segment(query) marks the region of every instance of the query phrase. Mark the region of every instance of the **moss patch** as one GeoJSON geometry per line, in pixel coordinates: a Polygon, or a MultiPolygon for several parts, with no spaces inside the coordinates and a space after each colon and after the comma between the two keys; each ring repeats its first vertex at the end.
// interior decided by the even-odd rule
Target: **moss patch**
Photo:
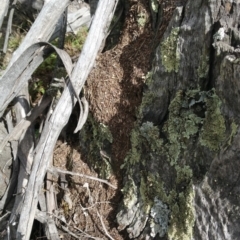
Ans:
{"type": "Polygon", "coordinates": [[[169,36],[161,43],[160,48],[161,54],[160,54],[162,58],[162,63],[165,68],[168,71],[166,72],[171,72],[173,71],[178,72],[179,65],[180,59],[180,53],[178,52],[177,45],[178,40],[179,28],[177,27],[178,28],[173,28],[169,36]]]}
{"type": "Polygon", "coordinates": [[[217,151],[225,138],[226,127],[225,124],[225,120],[221,113],[220,106],[221,108],[221,102],[218,96],[216,94],[214,89],[211,94],[213,95],[208,95],[208,97],[206,100],[206,105],[207,109],[205,119],[204,119],[202,131],[200,137],[200,141],[203,146],[205,146],[214,151],[217,151]]]}
{"type": "MultiPolygon", "coordinates": [[[[216,151],[218,149],[225,137],[225,121],[220,110],[221,103],[214,89],[208,92],[195,89],[196,90],[178,91],[169,106],[169,111],[168,118],[162,127],[156,126],[151,122],[141,122],[143,107],[147,107],[154,102],[154,96],[150,93],[146,92],[142,105],[139,109],[140,112],[138,120],[131,134],[131,141],[132,147],[126,159],[123,167],[134,182],[134,186],[128,184],[123,193],[134,193],[131,198],[142,206],[141,211],[145,214],[150,214],[149,223],[153,237],[157,232],[160,234],[168,234],[169,239],[180,240],[191,240],[194,223],[194,208],[193,204],[194,194],[192,185],[193,171],[189,165],[195,160],[187,159],[189,147],[206,146],[212,151],[216,151]],[[156,211],[156,199],[167,206],[170,216],[166,216],[167,210],[161,213],[156,211]],[[155,219],[169,219],[168,230],[164,229],[165,224],[160,223],[155,219]],[[150,217],[153,210],[155,217],[150,217]],[[171,175],[171,181],[168,180],[171,175]],[[135,190],[138,185],[139,189],[135,190]],[[213,139],[209,138],[213,135],[213,139]]],[[[233,135],[236,131],[237,127],[234,124],[232,127],[233,135]]],[[[137,220],[135,219],[130,226],[132,227],[137,220]]],[[[128,194],[125,199],[130,199],[128,194]]]]}
{"type": "Polygon", "coordinates": [[[90,166],[100,174],[100,177],[107,179],[111,176],[112,173],[111,150],[110,146],[113,140],[112,135],[108,127],[101,123],[96,122],[90,114],[86,123],[80,133],[80,142],[83,152],[85,152],[87,160],[90,166]]]}

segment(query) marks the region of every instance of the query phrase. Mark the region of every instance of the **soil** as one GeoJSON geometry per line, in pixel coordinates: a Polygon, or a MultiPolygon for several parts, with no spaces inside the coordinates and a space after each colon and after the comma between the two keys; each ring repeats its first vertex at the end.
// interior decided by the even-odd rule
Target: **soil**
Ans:
{"type": "MultiPolygon", "coordinates": [[[[91,180],[81,177],[67,175],[66,179],[70,193],[71,205],[62,199],[64,192],[61,188],[61,184],[56,182],[59,186],[58,201],[58,215],[64,217],[66,221],[59,221],[59,224],[63,224],[68,227],[69,231],[61,234],[63,239],[77,239],[71,234],[75,234],[82,239],[106,239],[110,238],[117,240],[128,239],[127,233],[118,231],[115,219],[122,196],[121,191],[124,174],[120,168],[126,155],[130,148],[130,134],[136,120],[136,111],[141,102],[145,77],[150,70],[156,43],[161,37],[167,25],[166,24],[171,15],[173,9],[170,3],[165,10],[166,21],[154,32],[152,26],[152,21],[149,6],[149,1],[143,0],[138,1],[130,0],[125,7],[124,16],[124,21],[117,44],[111,49],[104,52],[99,55],[95,66],[88,79],[84,92],[89,102],[91,113],[96,121],[104,124],[109,127],[113,137],[112,152],[112,161],[114,161],[114,166],[113,173],[110,179],[111,184],[117,186],[117,190],[95,180],[91,180]],[[144,23],[140,22],[140,18],[144,19],[144,23]],[[111,237],[107,237],[108,233],[111,237]]],[[[90,176],[98,177],[98,173],[92,170],[92,168],[86,164],[86,160],[81,154],[81,150],[78,137],[69,132],[70,127],[68,127],[68,140],[65,144],[62,140],[58,140],[54,153],[54,165],[62,169],[83,174],[90,176]]]]}

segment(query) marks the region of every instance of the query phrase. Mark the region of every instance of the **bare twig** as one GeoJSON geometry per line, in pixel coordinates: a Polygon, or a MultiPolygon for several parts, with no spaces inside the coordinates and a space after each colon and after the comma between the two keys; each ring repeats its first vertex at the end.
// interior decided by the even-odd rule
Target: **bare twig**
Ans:
{"type": "Polygon", "coordinates": [[[104,201],[102,202],[97,202],[93,203],[90,207],[84,207],[80,204],[81,207],[83,211],[88,210],[95,207],[95,205],[100,204],[108,204],[112,202],[108,201],[104,201]]]}
{"type": "MultiPolygon", "coordinates": [[[[101,224],[103,228],[106,235],[112,240],[114,240],[108,232],[104,223],[102,217],[99,213],[98,209],[96,207],[96,211],[99,218],[101,222],[101,224]]],[[[90,185],[86,184],[83,186],[87,188],[87,193],[89,196],[89,202],[90,204],[94,204],[93,201],[93,197],[92,199],[90,188],[89,190],[89,186],[90,185]]]]}
{"type": "MultiPolygon", "coordinates": [[[[72,226],[72,227],[80,232],[85,236],[83,237],[87,237],[91,239],[99,240],[103,240],[102,238],[94,237],[86,233],[82,230],[74,226],[72,226]]],[[[56,215],[52,213],[47,213],[50,215],[54,217],[59,220],[65,224],[69,227],[71,226],[68,224],[59,217],[56,215]]],[[[64,230],[69,233],[70,230],[66,227],[62,226],[63,230],[64,230]]],[[[78,235],[73,234],[75,235],[74,237],[78,235]]],[[[77,238],[79,239],[79,235],[77,238]]]]}
{"type": "Polygon", "coordinates": [[[50,167],[48,170],[48,171],[54,173],[52,174],[64,173],[62,174],[67,174],[75,176],[83,177],[89,179],[101,182],[108,185],[113,188],[116,189],[117,189],[117,187],[111,184],[107,181],[96,177],[90,176],[83,174],[73,172],[65,170],[61,170],[61,169],[54,167],[50,167]]]}
{"type": "Polygon", "coordinates": [[[108,232],[104,223],[102,219],[102,216],[100,215],[98,210],[96,210],[97,212],[97,214],[101,222],[101,223],[106,235],[112,240],[114,240],[108,232]]]}

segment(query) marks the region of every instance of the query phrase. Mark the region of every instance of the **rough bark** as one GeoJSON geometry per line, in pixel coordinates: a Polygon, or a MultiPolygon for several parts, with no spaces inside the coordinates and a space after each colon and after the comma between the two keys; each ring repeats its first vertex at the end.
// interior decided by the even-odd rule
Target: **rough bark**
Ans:
{"type": "Polygon", "coordinates": [[[119,229],[126,229],[130,238],[139,239],[187,239],[239,239],[240,233],[239,226],[240,222],[239,207],[240,185],[239,164],[239,82],[240,58],[239,48],[240,40],[239,35],[240,1],[233,1],[198,0],[188,1],[185,5],[176,8],[166,31],[156,51],[152,66],[152,70],[147,79],[147,88],[143,94],[143,100],[139,110],[138,119],[131,135],[132,148],[125,162],[126,177],[123,191],[124,197],[121,209],[116,217],[120,226],[119,229]],[[221,27],[225,34],[221,37],[221,27]]]}

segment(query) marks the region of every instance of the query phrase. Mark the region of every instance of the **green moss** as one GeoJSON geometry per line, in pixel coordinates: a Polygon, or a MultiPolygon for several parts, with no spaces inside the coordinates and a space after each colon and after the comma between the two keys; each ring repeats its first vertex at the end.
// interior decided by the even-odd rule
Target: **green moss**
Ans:
{"type": "Polygon", "coordinates": [[[47,73],[52,72],[56,66],[57,55],[54,53],[52,53],[49,57],[45,59],[45,61],[41,63],[41,64],[38,68],[35,73],[38,75],[43,75],[47,73]]]}
{"type": "Polygon", "coordinates": [[[160,47],[162,62],[163,65],[168,72],[172,72],[173,71],[178,72],[179,65],[180,59],[180,55],[177,48],[177,45],[179,30],[178,26],[177,28],[173,28],[169,36],[161,43],[160,47]]]}
{"type": "Polygon", "coordinates": [[[30,85],[29,90],[31,96],[33,101],[35,101],[35,100],[38,96],[39,94],[43,95],[44,94],[46,90],[46,86],[44,86],[44,82],[42,80],[38,80],[40,81],[37,81],[30,85]]]}
{"type": "Polygon", "coordinates": [[[213,151],[217,151],[219,148],[225,137],[226,128],[225,125],[225,120],[221,113],[221,102],[219,98],[216,94],[214,90],[213,89],[213,94],[206,99],[206,104],[207,110],[205,114],[205,118],[203,124],[202,131],[200,137],[200,142],[202,145],[207,147],[213,151]]]}
{"type": "Polygon", "coordinates": [[[131,133],[130,139],[132,148],[131,149],[130,153],[127,156],[125,160],[125,164],[126,163],[130,165],[134,165],[140,161],[141,153],[141,149],[139,149],[140,144],[141,146],[141,141],[139,136],[139,132],[135,129],[133,129],[131,133]]]}
{"type": "Polygon", "coordinates": [[[141,106],[139,108],[138,112],[137,116],[138,114],[138,119],[141,119],[143,117],[144,111],[149,105],[149,104],[153,102],[156,96],[153,92],[149,91],[147,91],[147,92],[143,94],[141,106]]]}
{"type": "MultiPolygon", "coordinates": [[[[142,119],[144,112],[144,111],[154,100],[156,96],[156,94],[152,91],[145,91],[143,94],[142,98],[142,102],[138,110],[137,115],[138,119],[142,119]]],[[[153,72],[151,71],[147,73],[144,79],[147,86],[150,86],[152,83],[153,79],[153,72]]]]}
{"type": "Polygon", "coordinates": [[[107,126],[101,123],[96,122],[93,117],[89,114],[88,120],[80,133],[81,144],[83,152],[87,153],[87,160],[90,166],[100,173],[98,174],[103,178],[107,179],[111,176],[112,172],[112,166],[111,157],[109,151],[112,151],[109,147],[113,140],[111,132],[107,126]]]}
{"type": "Polygon", "coordinates": [[[81,51],[84,43],[86,39],[88,32],[88,28],[86,27],[82,27],[76,34],[72,34],[72,33],[67,35],[65,39],[64,50],[66,50],[71,57],[73,57],[80,54],[81,51]]]}
{"type": "Polygon", "coordinates": [[[16,50],[19,46],[21,42],[24,37],[24,34],[20,33],[20,31],[18,30],[14,32],[13,32],[9,39],[8,45],[8,49],[12,52],[16,50]]]}

